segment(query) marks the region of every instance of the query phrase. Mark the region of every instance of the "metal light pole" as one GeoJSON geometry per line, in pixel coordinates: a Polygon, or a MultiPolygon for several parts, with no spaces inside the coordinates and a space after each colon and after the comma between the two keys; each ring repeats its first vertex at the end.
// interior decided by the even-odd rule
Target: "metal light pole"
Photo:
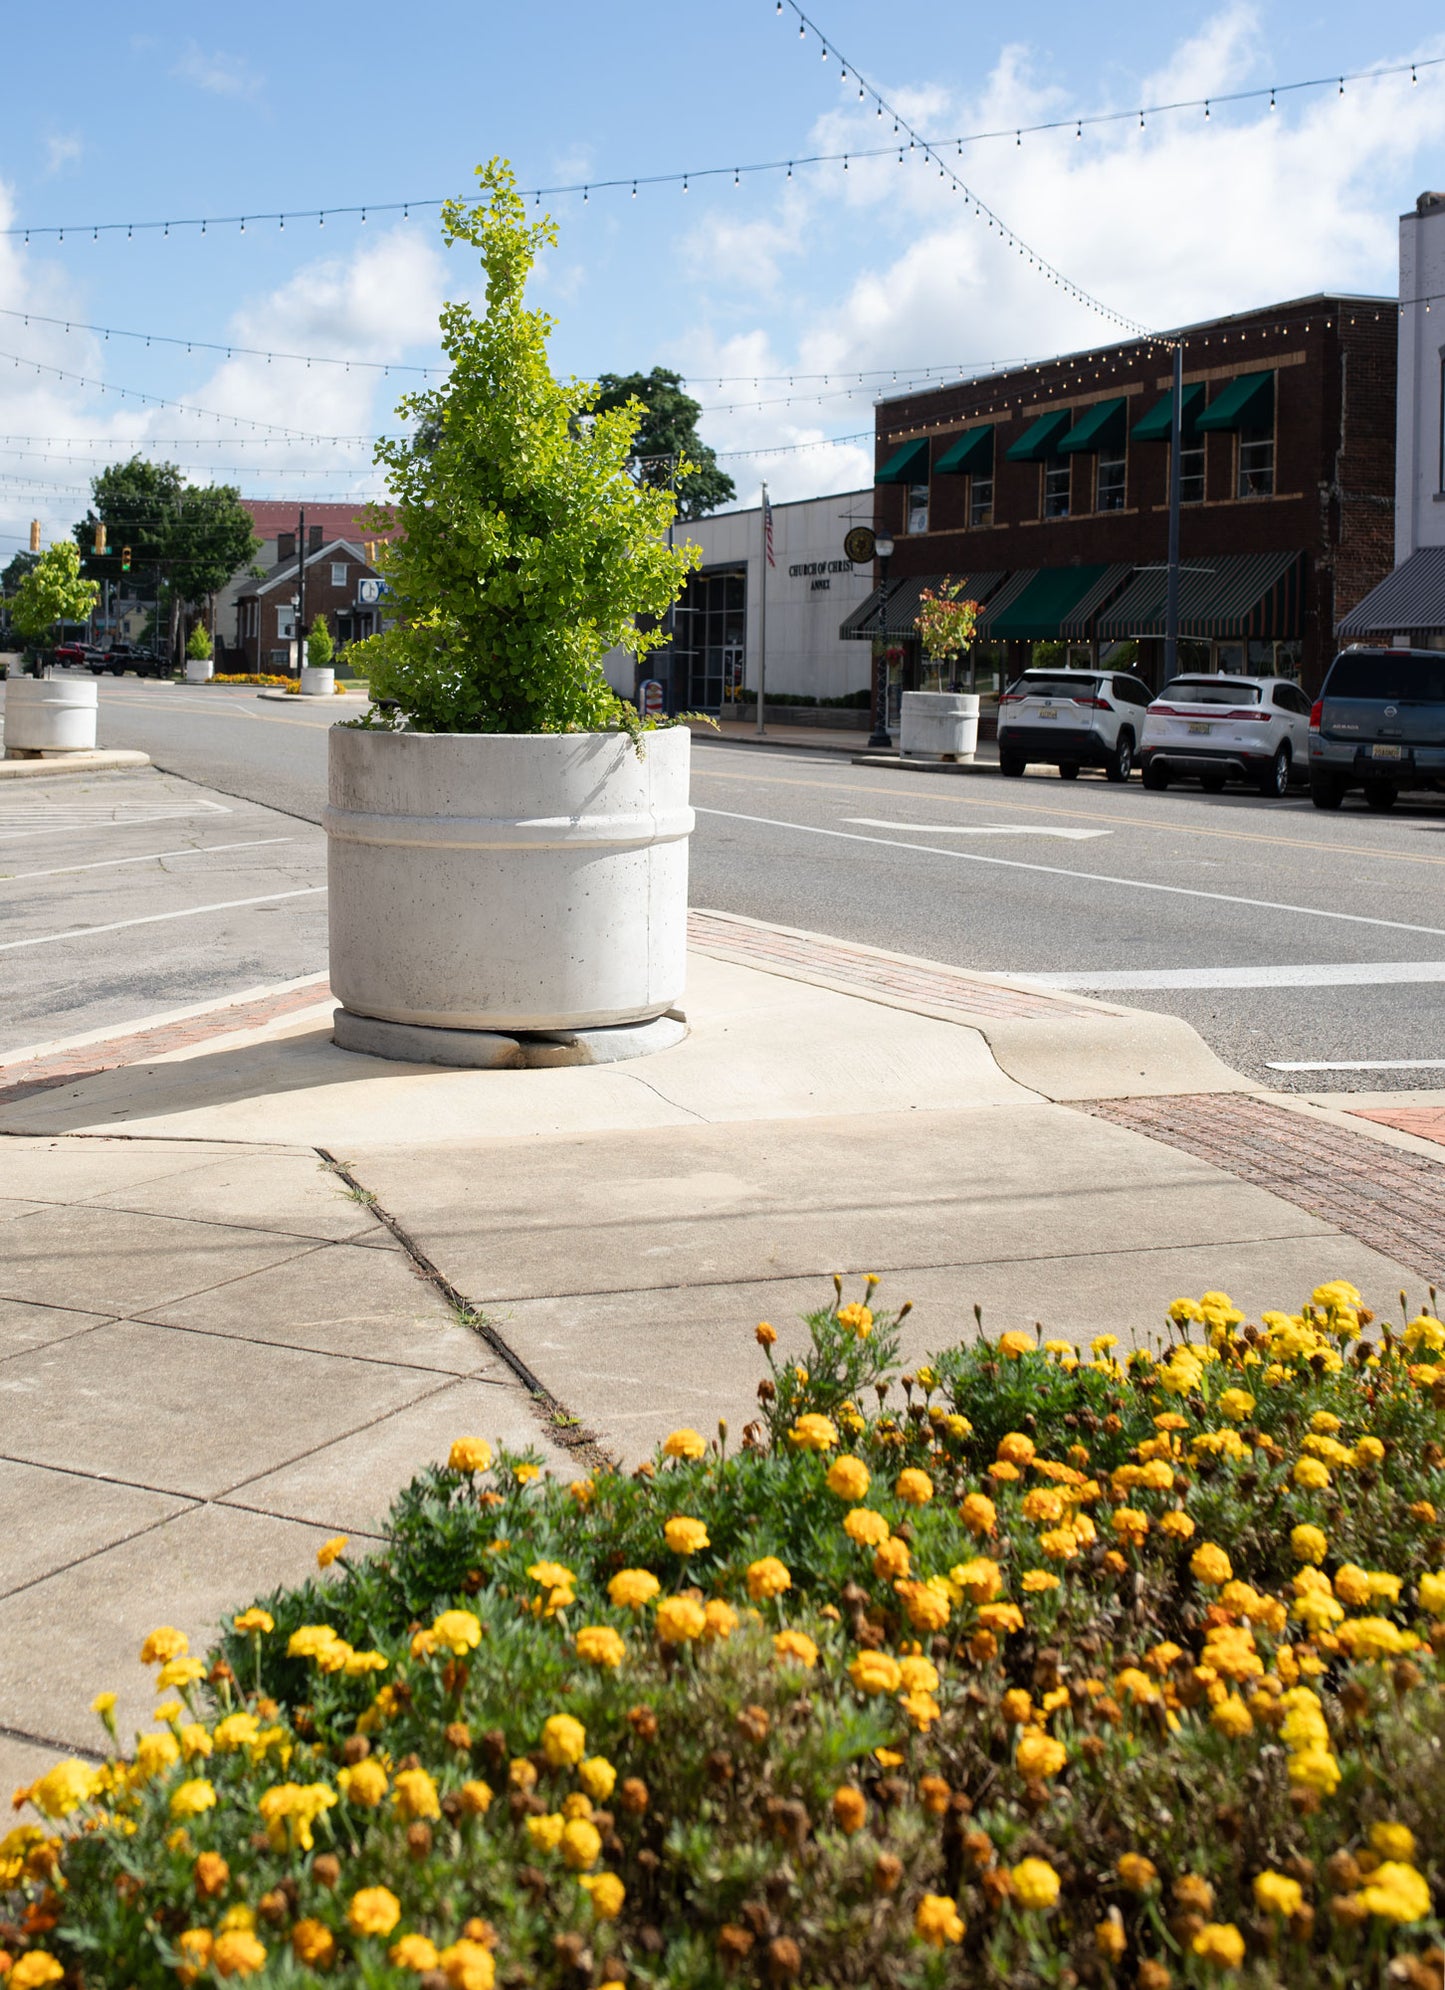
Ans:
{"type": "MultiPolygon", "coordinates": [[[[886,660],[875,659],[873,667],[873,726],[868,742],[868,750],[888,750],[892,744],[887,725],[887,710],[888,690],[886,660]]],[[[879,581],[880,597],[879,616],[881,633],[886,637],[886,611],[888,596],[888,571],[895,543],[887,535],[876,537],[874,550],[879,562],[879,581]]]]}
{"type": "Polygon", "coordinates": [[[757,699],[755,732],[759,738],[765,735],[766,667],[767,659],[767,574],[769,550],[769,505],[766,481],[761,486],[760,529],[762,537],[759,573],[759,645],[757,699]]]}
{"type": "Polygon", "coordinates": [[[1165,632],[1165,684],[1177,674],[1180,576],[1180,534],[1183,356],[1183,341],[1176,341],[1173,351],[1171,433],[1165,632]]]}
{"type": "Polygon", "coordinates": [[[299,513],[298,540],[298,586],[295,633],[298,674],[305,660],[304,636],[305,618],[306,514],[303,506],[299,513]]]}

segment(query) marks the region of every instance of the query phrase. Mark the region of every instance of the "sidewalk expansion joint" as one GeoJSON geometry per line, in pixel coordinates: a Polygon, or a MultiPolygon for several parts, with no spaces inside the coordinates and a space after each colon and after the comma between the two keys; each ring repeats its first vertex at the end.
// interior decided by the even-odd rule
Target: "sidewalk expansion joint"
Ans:
{"type": "Polygon", "coordinates": [[[105,1761],[106,1757],[102,1752],[70,1740],[62,1740],[5,1724],[0,1724],[0,1739],[15,1741],[50,1752],[75,1756],[98,1765],[105,1761]]]}
{"type": "Polygon", "coordinates": [[[506,1365],[526,1390],[533,1413],[546,1430],[549,1438],[589,1466],[615,1466],[617,1461],[606,1451],[596,1433],[589,1431],[548,1389],[494,1327],[481,1307],[461,1293],[410,1235],[398,1218],[391,1214],[344,1163],[319,1145],[315,1150],[325,1166],[349,1189],[394,1236],[417,1270],[445,1300],[460,1321],[478,1335],[506,1365]]]}
{"type": "Polygon", "coordinates": [[[1330,1123],[1317,1125],[1298,1112],[1262,1098],[1236,1093],[1096,1101],[1081,1107],[1093,1115],[1190,1154],[1313,1215],[1433,1282],[1445,1283],[1445,1162],[1330,1123]]]}

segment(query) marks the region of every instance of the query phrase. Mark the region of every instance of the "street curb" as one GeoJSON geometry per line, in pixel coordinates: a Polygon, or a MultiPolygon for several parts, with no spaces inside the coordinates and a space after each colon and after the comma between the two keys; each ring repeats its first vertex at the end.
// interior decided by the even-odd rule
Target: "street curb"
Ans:
{"type": "Polygon", "coordinates": [[[150,756],[143,751],[128,749],[101,750],[97,749],[29,759],[0,759],[0,780],[7,779],[46,777],[151,766],[150,756]]]}
{"type": "Polygon", "coordinates": [[[367,695],[350,693],[312,694],[295,693],[271,689],[262,689],[255,694],[258,699],[277,702],[318,704],[323,703],[335,703],[339,697],[343,703],[369,702],[367,695]]]}
{"type": "Polygon", "coordinates": [[[851,765],[905,772],[967,776],[982,773],[998,774],[999,760],[977,759],[961,761],[924,760],[880,752],[853,754],[851,765]]]}
{"type": "Polygon", "coordinates": [[[329,1000],[329,969],[278,983],[258,984],[203,1001],[154,1013],[116,1025],[102,1025],[93,1030],[0,1053],[0,1072],[51,1056],[115,1043],[205,1016],[291,994],[315,986],[318,1002],[329,1000]]]}

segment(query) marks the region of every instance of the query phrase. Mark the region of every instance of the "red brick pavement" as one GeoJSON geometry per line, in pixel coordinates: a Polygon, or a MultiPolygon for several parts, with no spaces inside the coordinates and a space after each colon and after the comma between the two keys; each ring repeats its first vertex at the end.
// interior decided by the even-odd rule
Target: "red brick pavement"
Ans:
{"type": "Polygon", "coordinates": [[[1401,1107],[1387,1108],[1353,1109],[1354,1116],[1373,1121],[1445,1145],[1445,1107],[1401,1107]]]}
{"type": "Polygon", "coordinates": [[[1237,1094],[1197,1095],[1094,1102],[1085,1108],[1100,1117],[1185,1151],[1268,1191],[1326,1221],[1433,1282],[1445,1283],[1445,1162],[1387,1145],[1363,1132],[1357,1134],[1265,1100],[1237,1094]]]}

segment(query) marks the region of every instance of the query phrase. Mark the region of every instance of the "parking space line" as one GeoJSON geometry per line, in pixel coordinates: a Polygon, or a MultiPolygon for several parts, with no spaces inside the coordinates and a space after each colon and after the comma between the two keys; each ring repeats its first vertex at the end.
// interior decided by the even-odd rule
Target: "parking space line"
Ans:
{"type": "Polygon", "coordinates": [[[1445,1069],[1445,1060],[1428,1060],[1315,1061],[1268,1062],[1264,1068],[1285,1072],[1360,1072],[1406,1070],[1430,1070],[1445,1069]]]}
{"type": "Polygon", "coordinates": [[[205,855],[291,843],[291,837],[277,837],[216,845],[181,848],[135,856],[14,874],[0,874],[0,883],[19,882],[81,872],[143,863],[184,856],[205,855]]]}
{"type": "Polygon", "coordinates": [[[322,885],[187,908],[55,933],[41,935],[0,943],[1,952],[72,940],[79,940],[124,929],[194,917],[227,910],[278,902],[288,899],[324,894],[329,887],[322,885]]]}
{"type": "Polygon", "coordinates": [[[1105,828],[1078,828],[1053,825],[936,824],[894,821],[870,818],[842,818],[846,822],[859,826],[930,834],[976,836],[1031,836],[1073,841],[1089,840],[1112,835],[1113,830],[1105,828]]]}
{"type": "Polygon", "coordinates": [[[1011,979],[1055,990],[1175,991],[1305,987],[1367,986],[1445,982],[1445,960],[1368,963],[1340,963],[1187,968],[1156,970],[1101,970],[1010,974],[1011,979]]]}

